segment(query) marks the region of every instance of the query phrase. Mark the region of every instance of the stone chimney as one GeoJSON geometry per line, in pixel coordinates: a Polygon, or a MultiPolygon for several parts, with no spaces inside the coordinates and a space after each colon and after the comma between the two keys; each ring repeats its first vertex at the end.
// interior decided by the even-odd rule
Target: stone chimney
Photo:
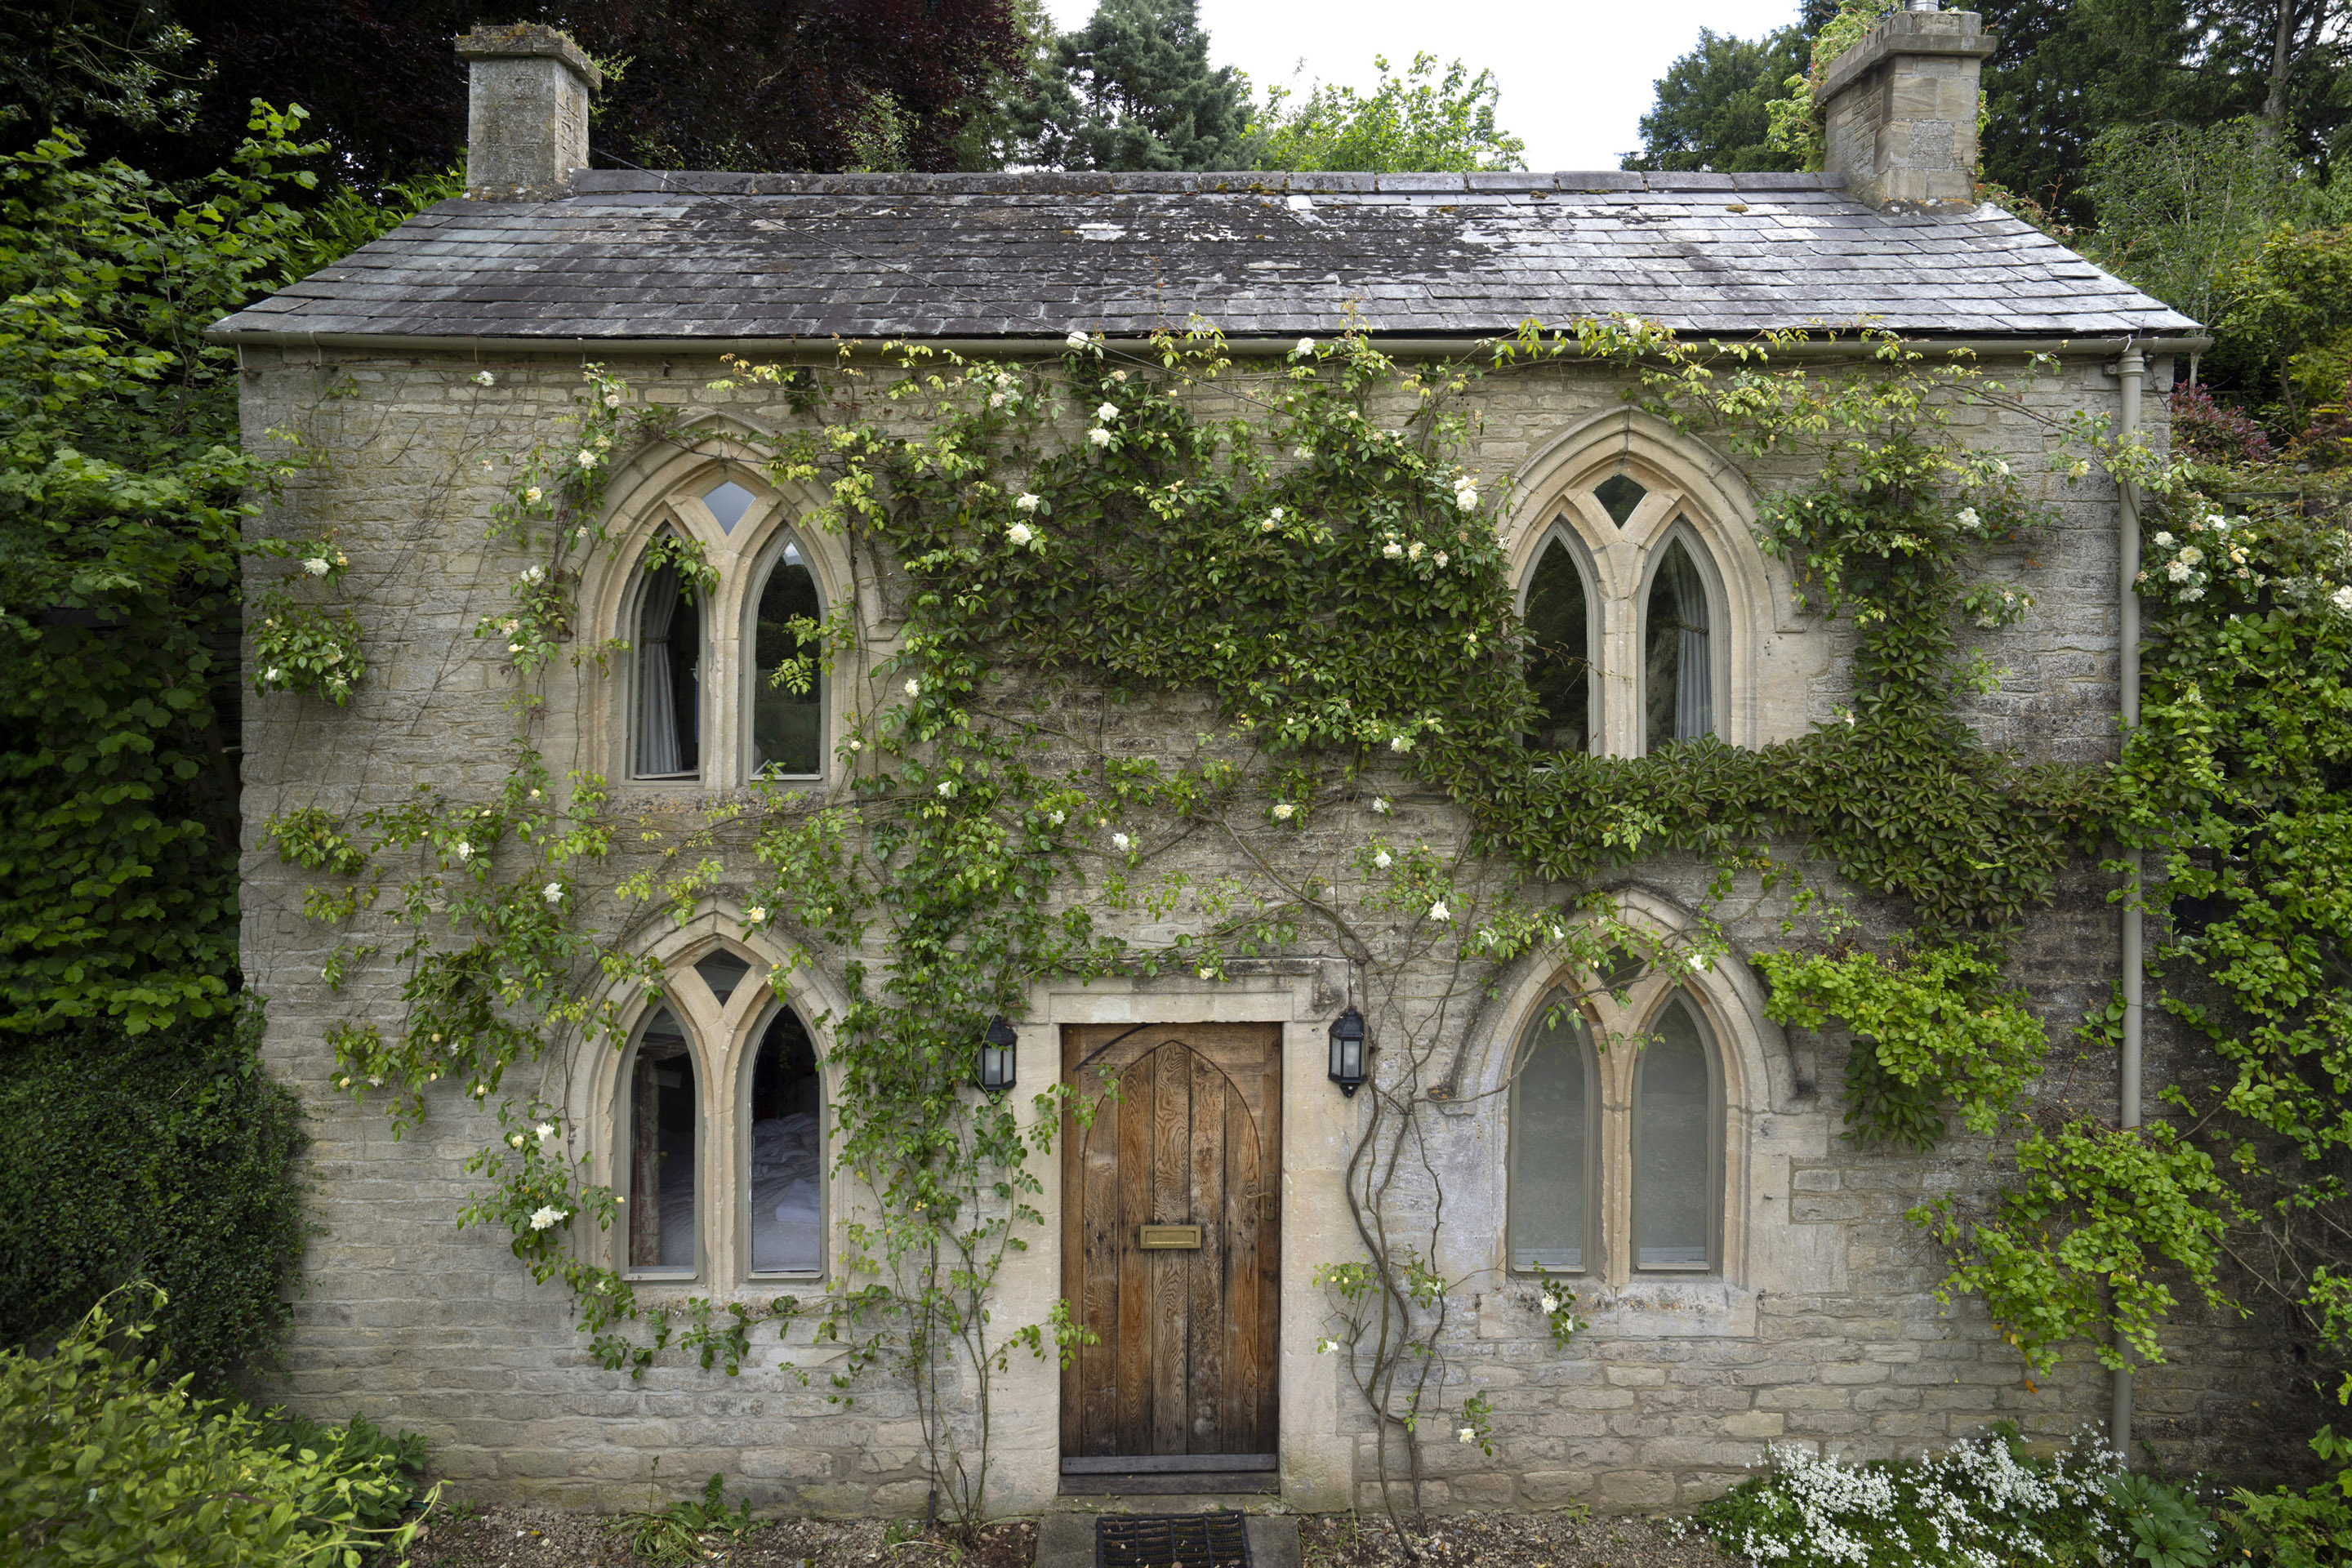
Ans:
{"type": "Polygon", "coordinates": [[[587,167],[590,98],[602,85],[601,71],[566,34],[538,23],[478,27],[457,39],[457,52],[470,67],[467,192],[478,199],[552,195],[562,190],[574,170],[587,167]]]}
{"type": "Polygon", "coordinates": [[[1937,11],[1926,0],[1927,8],[1895,10],[1832,63],[1814,96],[1826,125],[1825,172],[1847,176],[1849,194],[1885,212],[1948,213],[1971,207],[1979,152],[1978,133],[1981,61],[1996,48],[1998,36],[1983,32],[1976,13],[1937,11]]]}

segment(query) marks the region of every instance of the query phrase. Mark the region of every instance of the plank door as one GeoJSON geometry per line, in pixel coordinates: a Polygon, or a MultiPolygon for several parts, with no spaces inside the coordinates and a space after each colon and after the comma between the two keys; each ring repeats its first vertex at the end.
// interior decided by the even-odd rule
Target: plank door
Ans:
{"type": "Polygon", "coordinates": [[[1118,1097],[1102,1100],[1089,1129],[1066,1111],[1063,1140],[1064,1288],[1075,1319],[1101,1337],[1062,1373],[1062,1452],[1066,1458],[1273,1455],[1276,1450],[1280,1173],[1280,1027],[1276,1025],[1154,1026],[1095,1054],[1126,1030],[1123,1025],[1064,1029],[1064,1075],[1077,1097],[1092,1102],[1116,1079],[1118,1097]],[[1144,1225],[1199,1226],[1199,1248],[1145,1249],[1139,1244],[1144,1225]]]}

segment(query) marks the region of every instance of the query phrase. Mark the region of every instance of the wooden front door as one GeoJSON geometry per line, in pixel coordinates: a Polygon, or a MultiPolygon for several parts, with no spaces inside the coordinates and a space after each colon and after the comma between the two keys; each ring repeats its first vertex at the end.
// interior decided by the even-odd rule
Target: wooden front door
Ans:
{"type": "Polygon", "coordinates": [[[1066,1113],[1063,1145],[1065,1292],[1075,1319],[1101,1337],[1062,1376],[1062,1451],[1066,1458],[1272,1455],[1276,1449],[1280,1176],[1280,1032],[1278,1025],[1155,1026],[1121,1038],[1123,1025],[1064,1029],[1064,1072],[1076,1097],[1092,1102],[1116,1079],[1118,1098],[1102,1100],[1089,1129],[1066,1113]]]}

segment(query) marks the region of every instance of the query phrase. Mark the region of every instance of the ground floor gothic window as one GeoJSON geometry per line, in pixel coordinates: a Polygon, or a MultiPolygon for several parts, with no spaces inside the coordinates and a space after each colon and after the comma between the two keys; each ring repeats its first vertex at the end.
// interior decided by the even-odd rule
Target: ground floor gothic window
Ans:
{"type": "Polygon", "coordinates": [[[1533,1017],[1514,1057],[1507,1102],[1506,1258],[1513,1272],[1583,1272],[1597,1269],[1613,1248],[1638,1272],[1704,1272],[1719,1266],[1725,1109],[1717,1049],[1689,997],[1670,991],[1640,1032],[1596,1051],[1591,1026],[1566,993],[1554,993],[1533,1017]],[[1625,1189],[1622,1204],[1602,1203],[1612,1171],[1625,1189]],[[1621,1215],[1625,1236],[1610,1236],[1612,1212],[1621,1215]]]}
{"type": "Polygon", "coordinates": [[[692,1276],[697,1268],[698,1090],[693,1048],[673,1010],[664,1005],[647,1022],[639,1039],[628,1078],[627,1152],[627,1259],[631,1272],[646,1277],[692,1276]]]}

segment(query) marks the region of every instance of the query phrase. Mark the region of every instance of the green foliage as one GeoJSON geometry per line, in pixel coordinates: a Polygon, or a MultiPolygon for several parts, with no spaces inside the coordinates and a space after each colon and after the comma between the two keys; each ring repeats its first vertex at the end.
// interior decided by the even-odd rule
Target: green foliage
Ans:
{"type": "Polygon", "coordinates": [[[638,1558],[667,1564],[707,1560],[712,1538],[739,1542],[765,1525],[752,1521],[748,1499],[732,1511],[724,1504],[722,1475],[711,1475],[699,1499],[676,1500],[666,1506],[625,1510],[604,1521],[601,1528],[608,1533],[628,1536],[630,1551],[638,1558]]]}
{"type": "Polygon", "coordinates": [[[2272,126],[2248,117],[2201,129],[2173,123],[2116,126],[2094,143],[2085,193],[2097,214],[2098,227],[2084,248],[2104,265],[2200,322],[2216,322],[2233,289],[2234,274],[2288,209],[2295,195],[2294,170],[2272,126]]]}
{"type": "Polygon", "coordinates": [[[1859,1142],[1887,1141],[1922,1151],[1933,1146],[1946,1131],[1940,1104],[1953,1101],[1969,1131],[1989,1135],[2017,1110],[2047,1048],[2046,1034],[2020,993],[2000,984],[1998,964],[1979,948],[1959,944],[1920,951],[1898,951],[1885,959],[1864,950],[1846,954],[1760,953],[1754,962],[1773,987],[1766,1011],[1778,1023],[1818,1029],[1832,1016],[1845,1021],[1856,1038],[1846,1069],[1846,1125],[1859,1142]]]}
{"type": "Polygon", "coordinates": [[[261,1021],[256,1007],[221,1018],[129,1037],[117,1024],[96,1022],[8,1044],[0,1073],[0,1342],[19,1343],[68,1327],[106,1292],[136,1277],[155,1281],[170,1299],[155,1311],[155,1333],[174,1360],[208,1386],[222,1386],[242,1367],[271,1352],[290,1314],[286,1300],[307,1236],[293,1165],[303,1139],[292,1095],[268,1077],[255,1056],[261,1021]]]}
{"type": "Polygon", "coordinates": [[[1782,28],[1759,40],[1749,41],[1702,26],[1695,48],[1675,60],[1656,84],[1654,106],[1641,121],[1642,151],[1625,155],[1622,166],[1627,169],[1731,173],[1792,170],[1801,166],[1801,159],[1772,142],[1769,104],[1785,91],[1787,80],[1804,72],[1809,54],[1806,35],[1797,27],[1782,28]]]}
{"type": "Polygon", "coordinates": [[[1252,166],[1247,79],[1231,68],[1210,68],[1206,32],[1199,26],[1196,0],[1102,0],[1086,27],[1056,38],[1051,61],[1037,72],[1028,100],[1015,111],[1032,162],[1063,169],[1131,170],[1244,169],[1252,166]]]}
{"type": "Polygon", "coordinates": [[[2109,1478],[2105,1490],[2107,1500],[2114,1506],[2127,1534],[2131,1562],[2147,1563],[2150,1568],[2209,1568],[2216,1557],[2210,1511],[2184,1489],[2153,1475],[2120,1471],[2109,1478]]]}
{"type": "Polygon", "coordinates": [[[2283,226],[2271,233],[2229,279],[2230,305],[2221,322],[2222,334],[2255,385],[2267,382],[2278,399],[2273,426],[2289,433],[2299,427],[2314,405],[2341,400],[2352,377],[2352,224],[2338,227],[2299,229],[2283,226]]]}
{"type": "MultiPolygon", "coordinates": [[[[1940,1568],[1958,1563],[2047,1563],[2061,1568],[2085,1568],[2134,1559],[2121,1506],[2108,1489],[2121,1472],[2116,1456],[2084,1446],[2049,1460],[2027,1458],[2012,1429],[2003,1427],[1922,1460],[1873,1461],[1857,1466],[1790,1448],[1773,1450],[1770,1473],[1747,1480],[1696,1510],[1700,1528],[1728,1552],[1756,1563],[1772,1562],[1791,1568],[1837,1568],[1861,1563],[1874,1568],[1940,1568]]],[[[2162,1505],[2167,1524],[2200,1509],[2174,1489],[2150,1482],[2131,1494],[2144,1512],[2162,1505]]]]}
{"type": "Polygon", "coordinates": [[[1785,96],[1766,103],[1769,144],[1802,170],[1820,170],[1825,153],[1825,126],[1813,95],[1838,58],[1862,40],[1885,16],[1902,8],[1902,0],[1837,0],[1837,11],[1812,35],[1807,68],[1787,77],[1781,84],[1785,96]]]}
{"type": "Polygon", "coordinates": [[[372,1546],[403,1552],[424,1520],[394,1523],[415,1493],[415,1440],[386,1442],[375,1431],[278,1430],[243,1406],[193,1398],[185,1377],[166,1384],[163,1362],[140,1349],[153,1331],[142,1313],[118,1321],[101,1302],[46,1357],[0,1350],[0,1528],[28,1568],[130,1562],[171,1565],[323,1564],[357,1568],[372,1546]]]}
{"type": "Polygon", "coordinates": [[[2220,1512],[2226,1531],[2224,1556],[2236,1547],[2236,1560],[2252,1559],[2281,1568],[2339,1568],[2352,1562],[2352,1440],[2338,1436],[2325,1426],[2309,1442],[2314,1453],[2337,1471],[2333,1478],[2299,1493],[2282,1487],[2265,1494],[2238,1488],[2220,1512]]]}
{"type": "Polygon", "coordinates": [[[1524,169],[1524,143],[1496,125],[1495,111],[1500,88],[1488,70],[1472,77],[1459,59],[1449,64],[1440,78],[1436,56],[1423,52],[1402,75],[1394,75],[1386,57],[1374,57],[1380,85],[1363,95],[1351,87],[1316,83],[1294,104],[1292,89],[1274,86],[1251,126],[1259,169],[1291,171],[1459,171],[1524,169]]]}

